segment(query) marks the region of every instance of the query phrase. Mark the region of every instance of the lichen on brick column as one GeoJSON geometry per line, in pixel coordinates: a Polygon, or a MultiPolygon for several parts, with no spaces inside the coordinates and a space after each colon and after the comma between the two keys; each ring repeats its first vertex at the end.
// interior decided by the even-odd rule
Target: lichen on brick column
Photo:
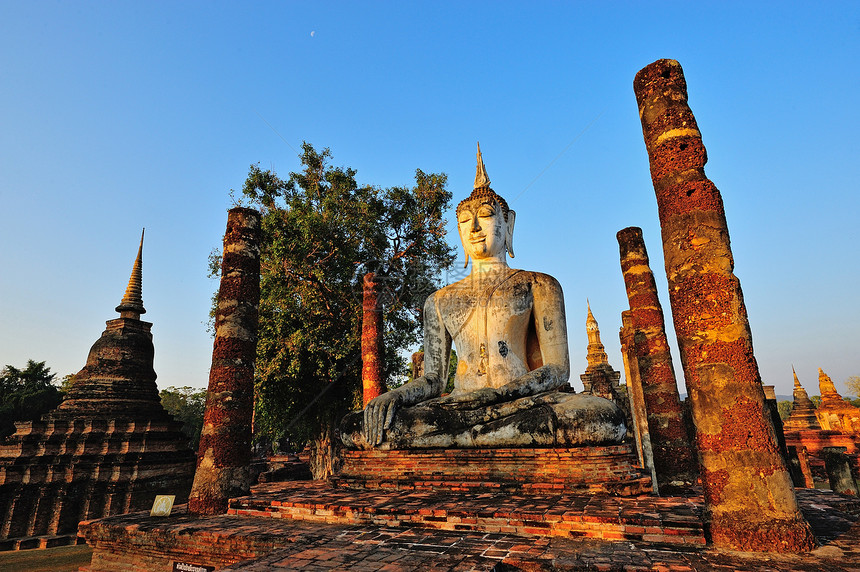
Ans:
{"type": "Polygon", "coordinates": [[[631,324],[633,330],[636,365],[640,376],[655,467],[659,486],[665,492],[673,487],[693,485],[696,479],[694,452],[686,434],[678,390],[664,323],[664,318],[641,229],[637,227],[628,227],[616,233],[620,251],[620,261],[629,303],[631,324]]]}
{"type": "Polygon", "coordinates": [[[260,216],[257,211],[245,208],[234,208],[229,211],[222,260],[222,272],[215,319],[215,338],[203,426],[198,453],[197,469],[189,501],[189,511],[198,514],[218,514],[226,512],[228,498],[249,493],[254,377],[260,291],[260,216]]]}
{"type": "Polygon", "coordinates": [[[362,363],[363,406],[366,406],[369,401],[385,393],[386,389],[383,377],[383,343],[382,308],[380,302],[379,282],[374,273],[370,272],[363,276],[363,310],[361,343],[362,363]]]}
{"type": "Polygon", "coordinates": [[[687,88],[679,62],[665,59],[654,62],[637,73],[634,85],[658,206],[673,319],[692,408],[710,539],[715,545],[739,550],[788,552],[809,550],[815,541],[800,512],[788,472],[781,457],[765,403],[759,372],[753,353],[751,335],[739,281],[733,273],[733,262],[722,198],[717,188],[705,175],[706,151],[695,119],[687,101],[687,88]]]}

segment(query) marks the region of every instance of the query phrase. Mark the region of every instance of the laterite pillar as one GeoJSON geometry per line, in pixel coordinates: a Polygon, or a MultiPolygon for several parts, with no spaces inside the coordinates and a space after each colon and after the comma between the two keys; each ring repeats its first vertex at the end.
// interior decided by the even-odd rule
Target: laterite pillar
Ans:
{"type": "Polygon", "coordinates": [[[226,512],[228,498],[248,494],[250,487],[250,470],[254,379],[254,364],[256,353],[260,288],[260,215],[256,210],[235,207],[229,211],[222,260],[222,272],[215,321],[215,338],[203,426],[198,453],[197,467],[189,501],[189,511],[198,514],[220,514],[226,512]]]}
{"type": "Polygon", "coordinates": [[[363,406],[376,397],[386,392],[386,388],[383,378],[383,340],[382,309],[380,303],[379,283],[373,272],[363,275],[363,309],[361,346],[362,366],[363,406]]]}
{"type": "Polygon", "coordinates": [[[721,194],[703,171],[708,157],[695,119],[687,101],[686,82],[679,62],[663,58],[638,71],[634,85],[658,205],[672,313],[693,414],[710,540],[716,545],[737,550],[796,552],[812,549],[815,541],[799,510],[788,471],[780,455],[761,384],[740,284],[733,272],[733,261],[721,194]]]}
{"type": "Polygon", "coordinates": [[[667,491],[674,487],[695,485],[696,477],[694,451],[689,442],[684,426],[679,394],[665,329],[663,311],[657,294],[656,283],[651,269],[641,229],[637,227],[628,227],[616,233],[620,251],[620,260],[630,308],[629,312],[634,339],[636,365],[640,376],[655,469],[659,486],[662,491],[667,491]]]}

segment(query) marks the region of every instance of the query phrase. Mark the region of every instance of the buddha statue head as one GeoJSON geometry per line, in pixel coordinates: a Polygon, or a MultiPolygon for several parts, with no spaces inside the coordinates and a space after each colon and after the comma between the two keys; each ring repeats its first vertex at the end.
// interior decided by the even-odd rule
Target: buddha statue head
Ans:
{"type": "Polygon", "coordinates": [[[490,181],[483,162],[479,144],[478,143],[476,176],[472,194],[458,204],[456,211],[459,233],[465,253],[465,263],[464,267],[468,265],[470,257],[476,260],[494,258],[503,263],[505,252],[512,258],[514,257],[513,244],[513,232],[516,213],[510,209],[505,199],[490,188],[490,181]]]}

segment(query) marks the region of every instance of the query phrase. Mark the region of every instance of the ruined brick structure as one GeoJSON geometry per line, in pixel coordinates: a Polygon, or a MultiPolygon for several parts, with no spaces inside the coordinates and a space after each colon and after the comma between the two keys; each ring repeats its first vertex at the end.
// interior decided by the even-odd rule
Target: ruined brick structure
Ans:
{"type": "Polygon", "coordinates": [[[256,354],[260,284],[260,214],[253,209],[234,208],[229,211],[222,258],[221,277],[215,321],[215,335],[204,419],[193,486],[189,501],[189,511],[199,514],[219,514],[226,511],[228,498],[248,494],[251,477],[250,470],[254,381],[254,365],[256,354]]]}
{"type": "Polygon", "coordinates": [[[627,344],[632,355],[627,361],[634,362],[640,380],[655,471],[660,487],[689,486],[696,482],[695,453],[687,437],[675,375],[665,329],[663,311],[657,293],[656,284],[650,265],[641,229],[629,226],[616,234],[620,250],[620,260],[629,302],[630,328],[627,344]]]}
{"type": "Polygon", "coordinates": [[[587,309],[586,329],[588,338],[587,355],[587,368],[580,378],[584,386],[584,392],[615,401],[620,406],[629,407],[626,403],[626,395],[623,399],[619,393],[621,387],[619,386],[620,372],[613,369],[609,363],[607,354],[600,338],[599,326],[591,311],[589,303],[587,309]]]}
{"type": "Polygon", "coordinates": [[[822,430],[817,418],[815,406],[809,398],[807,393],[800,383],[794,368],[792,368],[794,380],[793,397],[793,407],[789,417],[783,424],[784,431],[817,430],[822,430]]]}
{"type": "Polygon", "coordinates": [[[777,445],[752,347],[752,339],[739,281],[733,273],[733,261],[721,194],[703,171],[708,157],[695,119],[687,101],[686,82],[679,62],[663,58],[638,71],[634,85],[658,206],[672,313],[695,424],[700,471],[711,539],[716,545],[739,550],[770,551],[804,551],[814,546],[814,538],[798,507],[790,477],[777,445]]]}
{"type": "Polygon", "coordinates": [[[816,412],[820,424],[823,429],[843,432],[860,438],[860,409],[845,401],[836,389],[830,377],[819,367],[819,384],[821,403],[816,412]]]}
{"type": "MultiPolygon", "coordinates": [[[[858,447],[858,437],[840,430],[824,429],[818,417],[821,413],[817,411],[794,371],[793,409],[789,417],[782,425],[787,446],[794,447],[798,454],[808,456],[808,464],[811,470],[811,478],[818,481],[826,481],[824,449],[834,447],[844,447],[849,454],[853,455],[855,466],[860,471],[860,463],[857,456],[860,451],[858,447]]],[[[825,410],[823,416],[829,416],[831,410],[825,410]]]]}
{"type": "Polygon", "coordinates": [[[74,378],[73,384],[60,406],[37,421],[16,422],[16,432],[0,446],[0,549],[43,547],[75,541],[78,521],[150,508],[156,494],[176,494],[178,502],[184,502],[188,495],[194,468],[194,457],[179,424],[161,406],[153,366],[154,348],[150,331],[152,324],[139,319],[145,311],[141,295],[142,265],[142,239],[127,290],[117,310],[121,317],[107,321],[107,328],[91,349],[85,366],[74,378]]]}

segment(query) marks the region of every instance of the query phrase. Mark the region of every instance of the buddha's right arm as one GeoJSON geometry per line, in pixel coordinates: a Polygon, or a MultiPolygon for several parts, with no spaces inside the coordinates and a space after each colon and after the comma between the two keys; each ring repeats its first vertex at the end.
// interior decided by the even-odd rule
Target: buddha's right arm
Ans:
{"type": "Polygon", "coordinates": [[[424,315],[424,360],[425,374],[402,386],[381,395],[370,401],[364,411],[364,419],[363,430],[366,441],[373,447],[383,442],[384,433],[392,424],[398,409],[426,401],[440,396],[447,380],[448,362],[451,351],[451,338],[444,326],[436,299],[438,292],[429,296],[425,304],[424,315]]]}

